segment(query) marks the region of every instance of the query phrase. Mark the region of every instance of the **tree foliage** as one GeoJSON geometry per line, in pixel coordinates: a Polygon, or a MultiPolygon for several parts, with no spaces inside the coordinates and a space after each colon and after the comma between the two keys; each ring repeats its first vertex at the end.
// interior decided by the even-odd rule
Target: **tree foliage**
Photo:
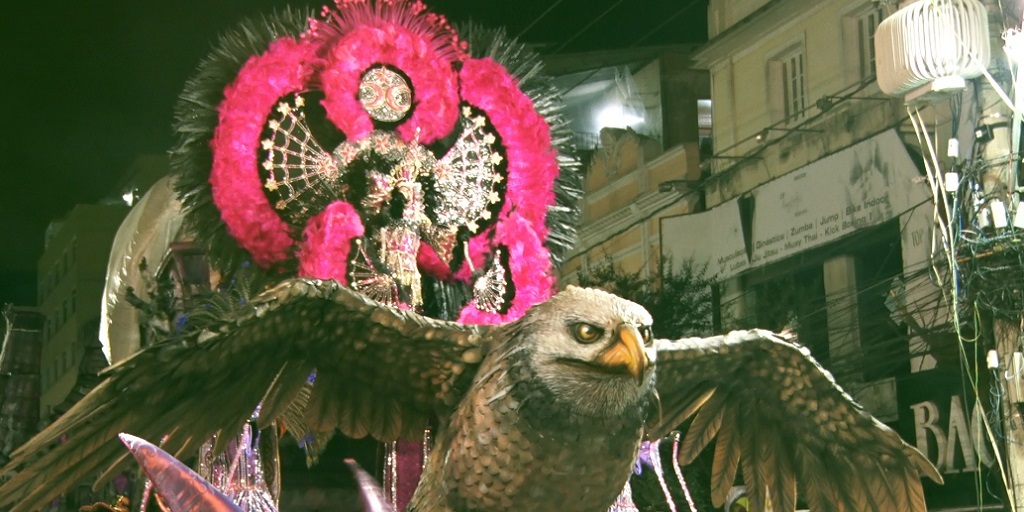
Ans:
{"type": "MultiPolygon", "coordinates": [[[[645,307],[655,319],[653,328],[655,336],[663,338],[677,338],[695,336],[705,336],[711,334],[713,304],[711,287],[714,282],[706,273],[706,265],[697,265],[691,260],[686,262],[677,270],[668,270],[662,276],[644,277],[641,272],[630,272],[615,264],[608,258],[596,266],[578,274],[578,281],[581,286],[600,288],[633,301],[645,307]]],[[[674,266],[666,264],[669,269],[674,266]]]]}

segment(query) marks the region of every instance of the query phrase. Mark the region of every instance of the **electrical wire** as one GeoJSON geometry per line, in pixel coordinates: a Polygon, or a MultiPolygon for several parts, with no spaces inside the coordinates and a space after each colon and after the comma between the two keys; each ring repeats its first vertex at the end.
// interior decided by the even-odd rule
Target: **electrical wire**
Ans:
{"type": "MultiPolygon", "coordinates": [[[[981,310],[994,317],[1020,318],[1020,312],[1024,307],[1024,243],[1024,232],[1004,215],[1018,204],[1006,189],[984,187],[984,176],[999,166],[1013,160],[1013,155],[993,161],[983,161],[979,147],[984,141],[976,137],[969,160],[950,164],[949,169],[958,173],[954,190],[947,190],[941,164],[931,134],[919,109],[908,106],[908,112],[921,146],[926,152],[925,166],[935,205],[933,214],[941,246],[933,249],[945,255],[945,265],[933,265],[934,274],[949,273],[943,295],[951,316],[951,324],[956,331],[963,375],[964,395],[972,392],[976,403],[981,403],[979,362],[981,347],[981,310]],[[974,339],[964,337],[962,311],[969,307],[974,339]],[[967,345],[973,345],[973,357],[966,352],[967,345]],[[991,212],[1002,217],[989,218],[991,212]]],[[[998,412],[1006,409],[1006,392],[1001,374],[994,370],[989,393],[989,410],[981,419],[1007,495],[1013,497],[1013,492],[997,441],[1013,444],[1024,444],[1024,440],[1013,438],[1013,431],[1024,428],[1009,416],[1004,426],[998,412]]],[[[978,480],[979,501],[984,498],[981,489],[987,488],[978,480]]],[[[956,119],[961,115],[955,102],[952,106],[956,119]]],[[[995,330],[991,344],[995,346],[1000,333],[995,330]]],[[[1009,503],[1012,511],[1016,506],[1012,498],[1009,503]]]]}
{"type": "Polygon", "coordinates": [[[688,10],[701,2],[701,0],[693,0],[675,13],[667,18],[666,19],[633,43],[627,47],[631,48],[635,47],[656,33],[668,24],[688,10]]]}
{"type": "MultiPolygon", "coordinates": [[[[859,314],[859,306],[870,298],[884,296],[892,286],[893,276],[880,276],[869,284],[830,294],[827,303],[824,295],[819,299],[821,306],[806,312],[801,316],[794,319],[797,333],[805,343],[814,343],[811,339],[803,338],[800,327],[812,317],[825,314],[830,316],[859,318],[856,322],[843,326],[830,325],[828,330],[829,338],[849,338],[879,329],[892,327],[894,323],[891,318],[866,317],[859,314]]],[[[841,384],[860,380],[855,377],[867,370],[883,374],[889,373],[885,368],[894,369],[906,363],[911,356],[924,354],[924,348],[918,348],[918,352],[913,352],[908,345],[910,335],[899,335],[894,332],[892,337],[863,340],[860,350],[839,355],[831,354],[823,361],[841,384]]],[[[919,298],[933,303],[941,303],[941,292],[925,279],[928,262],[906,268],[904,275],[916,275],[905,295],[909,295],[927,287],[930,294],[919,298]]],[[[745,298],[757,294],[757,290],[748,288],[740,295],[722,304],[722,308],[728,310],[731,303],[749,300],[745,298]]],[[[762,324],[751,319],[735,319],[738,323],[762,324]]],[[[928,310],[918,310],[914,313],[937,309],[938,305],[928,310]]],[[[794,302],[785,300],[775,302],[794,302]]]]}
{"type": "Polygon", "coordinates": [[[588,30],[592,26],[608,14],[625,1],[623,0],[618,0],[612,5],[588,23],[582,28],[571,36],[552,52],[557,53],[563,49],[569,44],[588,30]]]}
{"type": "MultiPolygon", "coordinates": [[[[927,290],[928,310],[916,309],[913,314],[932,313],[941,320],[943,311],[948,314],[962,373],[963,396],[973,396],[975,405],[985,403],[980,391],[982,370],[978,368],[983,340],[981,311],[1018,318],[1024,303],[1022,295],[1024,288],[1024,230],[1009,223],[998,229],[978,225],[985,213],[979,210],[994,200],[1005,199],[978,194],[982,174],[991,167],[991,163],[978,161],[976,149],[971,152],[972,162],[968,164],[953,163],[950,167],[961,174],[955,191],[946,192],[942,164],[931,132],[920,110],[909,107],[908,116],[924,152],[926,180],[932,192],[933,218],[938,236],[933,238],[932,253],[940,258],[933,262],[925,262],[910,279],[910,269],[904,269],[905,285],[904,298],[927,290]],[[970,336],[964,327],[969,326],[970,336]]],[[[885,363],[887,359],[908,357],[928,351],[929,347],[910,347],[901,340],[891,339],[871,347],[833,357],[827,363],[839,382],[856,376],[872,365],[885,363]]],[[[1024,428],[1011,420],[1005,428],[998,419],[1006,389],[1001,379],[993,379],[993,386],[988,391],[988,411],[980,418],[993,456],[1008,494],[1010,488],[997,441],[1004,440],[1010,443],[1024,443],[1022,439],[1015,439],[1013,432],[1024,428]]],[[[844,293],[829,295],[828,304],[803,314],[796,323],[822,313],[857,318],[853,309],[871,294],[876,294],[890,284],[879,276],[879,280],[844,293]]],[[[829,337],[859,334],[889,319],[875,320],[874,326],[862,319],[840,330],[829,327],[829,337]]],[[[981,459],[979,455],[976,486],[980,504],[989,488],[981,479],[981,459]]],[[[758,294],[757,289],[746,289],[742,293],[722,303],[723,309],[729,309],[730,302],[747,301],[747,297],[758,294]]],[[[961,116],[959,104],[954,103],[955,117],[961,116]]]]}
{"type": "Polygon", "coordinates": [[[565,0],[555,0],[549,7],[530,23],[524,28],[520,31],[516,37],[517,39],[521,39],[525,33],[548,14],[556,7],[565,0]]]}

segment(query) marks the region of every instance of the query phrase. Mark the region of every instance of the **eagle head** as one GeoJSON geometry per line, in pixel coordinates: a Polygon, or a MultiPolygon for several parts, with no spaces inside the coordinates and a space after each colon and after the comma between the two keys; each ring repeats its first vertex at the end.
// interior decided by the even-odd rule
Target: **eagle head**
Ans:
{"type": "Polygon", "coordinates": [[[533,374],[561,401],[576,413],[587,416],[619,415],[628,408],[641,404],[653,389],[656,353],[652,345],[651,316],[642,306],[602,290],[570,286],[546,302],[532,308],[520,321],[518,336],[528,354],[527,361],[533,374]]]}

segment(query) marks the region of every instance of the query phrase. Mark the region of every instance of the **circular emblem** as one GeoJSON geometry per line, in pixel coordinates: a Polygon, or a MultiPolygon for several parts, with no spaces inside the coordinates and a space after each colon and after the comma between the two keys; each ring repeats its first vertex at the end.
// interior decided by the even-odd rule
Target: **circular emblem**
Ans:
{"type": "Polygon", "coordinates": [[[358,97],[360,102],[367,113],[375,120],[386,122],[396,122],[402,120],[410,110],[412,101],[412,91],[408,83],[400,74],[385,67],[373,67],[365,73],[360,83],[358,97]]]}

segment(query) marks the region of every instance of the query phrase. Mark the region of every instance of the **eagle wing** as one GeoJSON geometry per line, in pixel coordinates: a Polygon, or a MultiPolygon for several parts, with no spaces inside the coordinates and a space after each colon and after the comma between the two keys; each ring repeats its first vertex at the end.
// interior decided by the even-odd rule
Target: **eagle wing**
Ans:
{"type": "Polygon", "coordinates": [[[680,448],[679,461],[685,465],[693,461],[716,435],[711,476],[713,504],[721,508],[740,470],[755,512],[764,510],[767,495],[776,511],[795,511],[798,481],[802,497],[814,511],[926,511],[920,477],[924,475],[941,484],[942,478],[932,464],[918,451],[903,441],[898,434],[863,410],[810,355],[809,351],[786,337],[766,331],[738,331],[722,336],[657,341],[657,388],[662,404],[662,423],[649,434],[658,438],[687,419],[694,417],[680,448]]]}
{"type": "Polygon", "coordinates": [[[382,440],[421,435],[430,416],[456,404],[484,354],[481,340],[486,328],[439,321],[376,303],[332,281],[289,279],[257,296],[209,330],[159,342],[105,371],[106,379],[49,427],[18,449],[0,475],[11,478],[0,487],[0,510],[36,510],[73,484],[107,469],[97,482],[102,482],[127,465],[130,456],[116,436],[123,431],[147,439],[164,439],[161,448],[179,458],[192,454],[210,437],[231,440],[259,406],[259,421],[263,426],[284,413],[297,399],[304,399],[303,420],[315,433],[337,429],[354,438],[370,435],[382,440]],[[311,394],[308,385],[315,371],[311,394]]]}

